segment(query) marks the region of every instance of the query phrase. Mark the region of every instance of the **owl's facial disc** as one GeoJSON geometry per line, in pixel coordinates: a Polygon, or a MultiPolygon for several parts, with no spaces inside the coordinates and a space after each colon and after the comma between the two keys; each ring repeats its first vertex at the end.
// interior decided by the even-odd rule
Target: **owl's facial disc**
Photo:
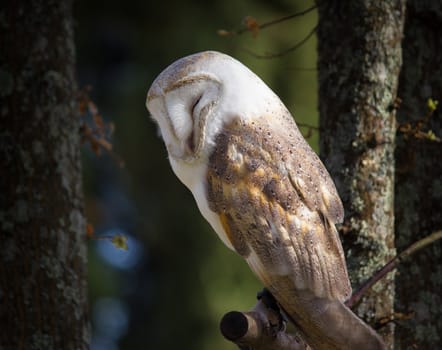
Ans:
{"type": "Polygon", "coordinates": [[[175,81],[164,88],[161,95],[148,99],[147,106],[152,115],[153,119],[156,120],[160,128],[163,139],[170,155],[176,159],[190,162],[200,157],[200,155],[205,139],[205,129],[206,121],[213,111],[220,96],[220,82],[213,76],[205,75],[191,75],[175,81]]]}

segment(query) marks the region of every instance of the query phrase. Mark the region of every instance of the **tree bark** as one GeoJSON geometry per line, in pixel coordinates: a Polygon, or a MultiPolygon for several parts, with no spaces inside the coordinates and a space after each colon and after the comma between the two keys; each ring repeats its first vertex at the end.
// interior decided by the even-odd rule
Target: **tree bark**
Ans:
{"type": "MultiPolygon", "coordinates": [[[[372,0],[359,0],[345,3],[338,1],[318,1],[318,50],[320,131],[320,153],[338,188],[346,213],[341,232],[351,280],[354,287],[358,286],[395,255],[394,238],[394,149],[396,129],[394,104],[396,97],[401,60],[401,44],[405,7],[405,0],[376,1],[372,0]]],[[[393,276],[389,276],[371,290],[356,309],[356,313],[368,322],[372,322],[393,312],[394,289],[393,276]]],[[[390,349],[393,345],[393,326],[389,325],[380,331],[390,349]]]]}
{"type": "MultiPolygon", "coordinates": [[[[432,130],[438,137],[442,137],[442,115],[440,109],[442,101],[442,1],[432,1],[410,0],[407,4],[407,16],[405,27],[403,46],[403,65],[400,77],[399,96],[402,100],[398,113],[398,123],[416,122],[428,113],[427,101],[430,97],[439,101],[439,106],[422,131],[432,130]]],[[[402,250],[411,243],[433,232],[442,228],[442,179],[441,144],[427,139],[405,138],[400,132],[397,137],[396,162],[395,214],[396,218],[396,248],[402,250]]],[[[396,348],[437,349],[442,348],[442,245],[440,241],[418,253],[407,263],[400,266],[396,278],[396,292],[395,309],[400,312],[414,311],[415,315],[411,321],[400,322],[396,330],[396,348]]]]}
{"type": "Polygon", "coordinates": [[[0,349],[87,349],[89,341],[89,326],[87,309],[86,268],[87,259],[81,178],[79,124],[75,96],[73,24],[71,1],[3,1],[0,10],[0,144],[0,167],[1,171],[0,194],[0,349]]]}

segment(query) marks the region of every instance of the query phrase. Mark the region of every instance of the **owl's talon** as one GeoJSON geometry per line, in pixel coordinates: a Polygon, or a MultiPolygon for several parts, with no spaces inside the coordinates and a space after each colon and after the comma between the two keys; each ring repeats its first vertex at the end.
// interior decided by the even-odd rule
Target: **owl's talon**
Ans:
{"type": "Polygon", "coordinates": [[[266,306],[266,307],[278,312],[280,312],[280,310],[276,300],[269,290],[267,288],[263,288],[262,290],[257,293],[257,299],[262,301],[266,306]]]}
{"type": "Polygon", "coordinates": [[[281,310],[275,298],[272,294],[267,288],[263,288],[262,290],[257,293],[257,299],[261,301],[266,307],[269,310],[276,316],[277,320],[276,324],[270,324],[275,333],[285,330],[285,321],[282,315],[281,310]]]}

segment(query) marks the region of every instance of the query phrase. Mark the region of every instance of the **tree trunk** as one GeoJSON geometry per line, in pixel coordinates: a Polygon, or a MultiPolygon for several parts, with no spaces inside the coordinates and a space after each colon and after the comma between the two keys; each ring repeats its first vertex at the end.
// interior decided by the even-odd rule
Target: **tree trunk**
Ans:
{"type": "Polygon", "coordinates": [[[0,349],[87,349],[89,340],[89,326],[87,309],[85,221],[83,215],[83,206],[80,159],[79,120],[76,108],[75,94],[73,25],[71,1],[12,1],[3,1],[0,10],[0,48],[0,162],[1,175],[0,190],[0,349]]]}
{"type": "MultiPolygon", "coordinates": [[[[359,0],[344,3],[340,1],[318,1],[318,49],[320,130],[320,153],[336,184],[346,211],[345,220],[341,230],[351,280],[354,288],[359,285],[395,255],[394,238],[394,152],[396,128],[394,107],[401,64],[401,44],[405,6],[405,0],[376,1],[372,0],[359,0]]],[[[393,276],[391,274],[371,290],[356,309],[356,313],[369,323],[393,313],[394,289],[393,276]]],[[[389,325],[380,331],[389,347],[393,347],[393,326],[389,325]]]]}
{"type": "MultiPolygon", "coordinates": [[[[439,101],[439,108],[424,126],[423,131],[432,130],[438,137],[442,137],[442,114],[440,110],[442,102],[442,1],[429,1],[413,0],[407,2],[407,17],[405,27],[403,46],[403,66],[400,77],[399,96],[403,101],[398,111],[398,123],[402,124],[424,118],[428,111],[427,101],[430,97],[439,101]]],[[[396,153],[396,188],[395,192],[396,246],[398,250],[402,250],[413,242],[433,232],[442,228],[442,144],[426,139],[406,138],[399,132],[396,153]]],[[[442,349],[442,243],[439,241],[416,255],[407,263],[401,266],[396,276],[396,296],[395,307],[398,312],[414,311],[415,315],[410,321],[400,322],[396,330],[396,343],[398,349],[414,348],[419,349],[442,349]]]]}

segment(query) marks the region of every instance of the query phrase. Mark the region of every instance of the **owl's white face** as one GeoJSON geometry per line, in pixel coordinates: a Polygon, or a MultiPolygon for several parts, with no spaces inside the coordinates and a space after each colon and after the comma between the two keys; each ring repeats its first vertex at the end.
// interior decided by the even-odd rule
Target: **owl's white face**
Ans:
{"type": "Polygon", "coordinates": [[[244,65],[227,55],[212,51],[206,51],[182,58],[170,65],[156,78],[148,92],[146,105],[152,117],[159,127],[161,135],[168,151],[170,164],[176,175],[194,196],[200,212],[211,225],[220,238],[229,248],[234,249],[227,238],[217,214],[210,210],[206,196],[207,192],[206,183],[208,159],[216,146],[216,136],[222,131],[223,127],[235,119],[249,121],[264,114],[271,115],[270,111],[285,109],[278,97],[269,89],[265,83],[244,65]]]}
{"type": "Polygon", "coordinates": [[[224,54],[209,51],[200,53],[183,58],[174,63],[159,75],[152,85],[148,93],[146,105],[152,116],[159,126],[161,134],[170,155],[176,161],[193,162],[209,154],[214,138],[224,123],[228,123],[233,118],[248,119],[257,116],[272,105],[277,97],[259,78],[246,67],[239,62],[224,54]]]}

